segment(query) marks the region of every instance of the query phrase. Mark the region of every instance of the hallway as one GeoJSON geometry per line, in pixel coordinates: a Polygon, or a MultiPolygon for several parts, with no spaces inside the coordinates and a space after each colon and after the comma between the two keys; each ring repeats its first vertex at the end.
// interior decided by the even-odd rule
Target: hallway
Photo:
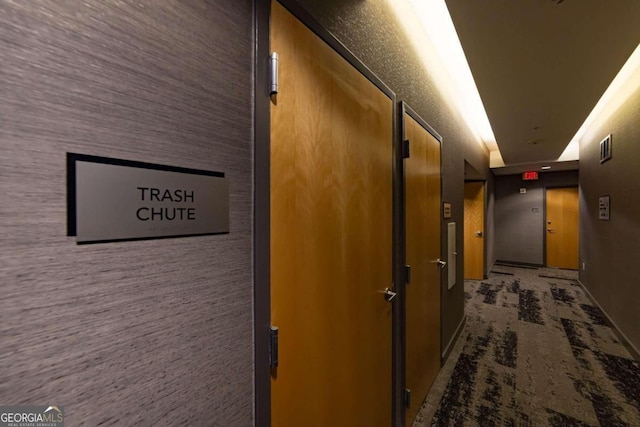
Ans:
{"type": "Polygon", "coordinates": [[[433,386],[414,423],[413,427],[458,425],[569,426],[640,426],[640,365],[621,344],[599,309],[593,305],[577,282],[577,272],[546,268],[522,268],[496,264],[487,280],[465,282],[465,309],[467,320],[459,340],[433,386]]]}
{"type": "Polygon", "coordinates": [[[56,1],[0,1],[0,119],[2,204],[0,227],[0,425],[4,405],[58,407],[69,425],[181,425],[239,427],[404,427],[410,425],[444,363],[445,367],[421,417],[428,424],[441,406],[437,419],[517,425],[639,425],[640,281],[637,270],[640,249],[640,0],[618,2],[545,0],[478,2],[459,0],[334,0],[56,1]],[[577,189],[577,206],[563,209],[577,226],[578,247],[571,250],[573,267],[555,262],[548,243],[565,234],[566,216],[556,217],[546,205],[559,188],[577,189]],[[580,269],[569,280],[538,277],[542,271],[499,267],[488,281],[472,282],[465,296],[465,262],[475,258],[476,277],[487,277],[495,261],[580,269]],[[635,362],[600,321],[574,281],[584,287],[627,339],[635,362]],[[465,184],[482,186],[476,215],[465,212],[465,184]],[[467,371],[447,389],[452,371],[467,361],[467,371]],[[441,54],[456,52],[464,63],[446,65],[441,54]],[[453,77],[464,75],[479,84],[470,90],[453,77]],[[464,250],[465,230],[477,244],[477,251],[464,250]]]}

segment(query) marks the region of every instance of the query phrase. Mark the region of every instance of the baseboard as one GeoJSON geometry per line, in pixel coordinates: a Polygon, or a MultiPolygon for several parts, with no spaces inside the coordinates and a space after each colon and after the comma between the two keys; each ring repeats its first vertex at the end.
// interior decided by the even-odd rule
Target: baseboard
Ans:
{"type": "Polygon", "coordinates": [[[631,355],[635,360],[640,362],[640,352],[630,341],[626,336],[618,327],[608,314],[600,305],[593,295],[589,291],[583,283],[578,279],[578,283],[582,288],[587,296],[591,301],[595,305],[599,308],[606,318],[610,325],[609,325],[612,329],[615,334],[631,355]]]}
{"type": "Polygon", "coordinates": [[[493,260],[493,261],[489,267],[487,271],[487,274],[489,274],[493,269],[495,265],[496,261],[497,260],[493,260]]]}
{"type": "Polygon", "coordinates": [[[464,315],[459,324],[454,334],[445,348],[441,356],[441,366],[444,366],[444,364],[448,358],[455,344],[461,333],[466,322],[467,317],[468,316],[464,315]]]}
{"type": "Polygon", "coordinates": [[[514,261],[498,260],[494,261],[494,266],[499,266],[516,267],[520,268],[537,269],[542,268],[545,266],[541,264],[528,263],[514,261]]]}

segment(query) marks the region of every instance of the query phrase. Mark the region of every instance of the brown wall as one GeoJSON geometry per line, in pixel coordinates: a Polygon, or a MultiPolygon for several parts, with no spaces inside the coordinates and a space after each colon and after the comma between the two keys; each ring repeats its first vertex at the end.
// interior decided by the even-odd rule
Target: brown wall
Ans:
{"type": "Polygon", "coordinates": [[[640,277],[638,273],[640,254],[640,86],[637,86],[624,103],[609,118],[601,117],[588,130],[580,142],[580,280],[610,317],[636,348],[640,348],[640,310],[640,277]],[[612,133],[612,159],[601,164],[599,160],[599,142],[612,133]],[[610,195],[610,221],[599,220],[598,211],[599,196],[610,195]]]}
{"type": "MultiPolygon", "coordinates": [[[[457,243],[458,251],[462,256],[463,238],[462,230],[463,216],[464,160],[468,161],[486,179],[490,179],[488,152],[480,146],[457,111],[451,110],[429,73],[425,69],[413,49],[394,13],[385,1],[339,0],[305,0],[300,3],[384,82],[395,92],[398,100],[404,100],[412,108],[443,137],[442,154],[442,200],[452,203],[453,218],[442,223],[442,251],[446,255],[446,222],[453,221],[457,223],[457,243]]],[[[442,346],[443,350],[451,340],[464,315],[463,257],[459,255],[457,265],[457,284],[451,290],[447,290],[446,275],[442,283],[442,346]]],[[[487,191],[492,192],[492,180],[487,191]]],[[[493,218],[487,218],[488,222],[493,223],[493,218]]]]}
{"type": "Polygon", "coordinates": [[[0,6],[0,137],[1,144],[0,303],[0,403],[9,404],[64,405],[68,425],[114,424],[250,426],[253,422],[252,249],[252,1],[223,0],[178,2],[146,0],[112,2],[99,0],[73,1],[1,1],[0,6]],[[224,235],[77,246],[75,238],[66,236],[65,152],[80,153],[224,172],[230,181],[230,234],[224,235]]]}

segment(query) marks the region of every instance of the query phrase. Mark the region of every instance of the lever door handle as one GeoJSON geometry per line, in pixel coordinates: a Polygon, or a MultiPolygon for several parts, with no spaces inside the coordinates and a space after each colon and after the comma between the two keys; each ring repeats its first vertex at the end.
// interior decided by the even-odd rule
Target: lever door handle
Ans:
{"type": "Polygon", "coordinates": [[[441,268],[444,268],[446,266],[447,262],[442,260],[439,258],[436,260],[430,262],[432,263],[439,264],[437,265],[441,268]]]}
{"type": "Polygon", "coordinates": [[[550,233],[555,233],[555,230],[550,228],[549,228],[546,230],[550,233]]]}
{"type": "Polygon", "coordinates": [[[384,294],[385,299],[387,302],[391,302],[397,295],[397,293],[393,291],[389,288],[388,287],[383,291],[378,291],[384,294]]]}

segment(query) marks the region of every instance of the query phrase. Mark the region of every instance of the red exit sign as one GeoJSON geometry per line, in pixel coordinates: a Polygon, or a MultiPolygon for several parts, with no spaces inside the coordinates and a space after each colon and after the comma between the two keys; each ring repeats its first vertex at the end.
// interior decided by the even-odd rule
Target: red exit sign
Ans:
{"type": "Polygon", "coordinates": [[[538,178],[538,172],[536,171],[527,171],[522,174],[522,179],[526,181],[529,180],[537,180],[538,178]]]}

